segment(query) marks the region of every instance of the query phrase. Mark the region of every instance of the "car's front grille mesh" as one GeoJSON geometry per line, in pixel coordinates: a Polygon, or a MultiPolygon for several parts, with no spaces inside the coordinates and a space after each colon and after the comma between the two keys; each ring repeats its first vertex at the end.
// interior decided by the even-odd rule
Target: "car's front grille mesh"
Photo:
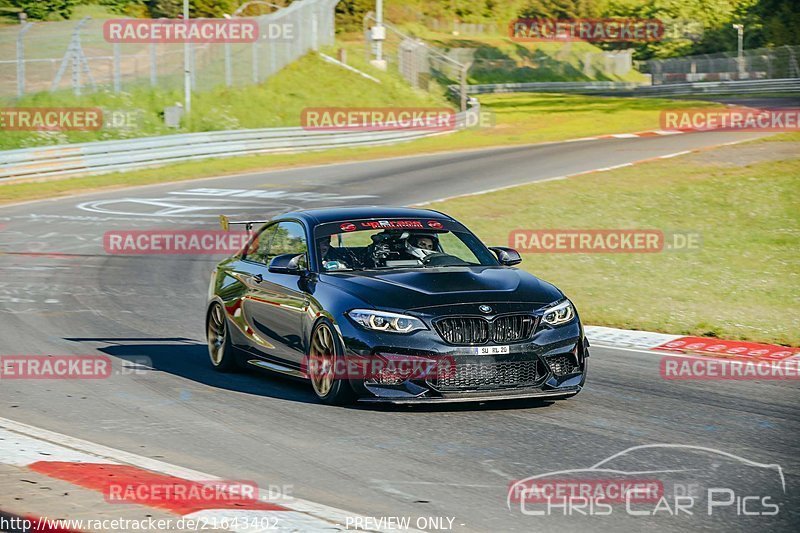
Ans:
{"type": "Polygon", "coordinates": [[[489,322],[483,318],[477,317],[453,317],[443,319],[436,324],[440,334],[446,341],[452,344],[481,344],[486,343],[489,339],[489,322]]]}
{"type": "Polygon", "coordinates": [[[525,315],[511,315],[499,317],[493,321],[494,331],[493,340],[498,343],[513,342],[526,339],[531,335],[534,321],[533,317],[525,315]]]}
{"type": "Polygon", "coordinates": [[[447,317],[436,322],[436,327],[439,333],[446,342],[457,345],[468,345],[485,344],[490,340],[497,343],[504,343],[515,342],[527,339],[532,335],[536,318],[529,315],[506,315],[498,317],[491,321],[482,317],[447,317]]]}
{"type": "Polygon", "coordinates": [[[472,363],[456,364],[452,371],[443,373],[432,380],[431,385],[440,390],[494,389],[508,387],[519,387],[536,385],[541,373],[537,369],[537,361],[529,361],[488,363],[472,363]]]}
{"type": "Polygon", "coordinates": [[[573,357],[569,355],[561,355],[563,356],[558,356],[546,358],[547,364],[554,374],[558,376],[563,376],[579,372],[579,367],[575,362],[573,357]]]}

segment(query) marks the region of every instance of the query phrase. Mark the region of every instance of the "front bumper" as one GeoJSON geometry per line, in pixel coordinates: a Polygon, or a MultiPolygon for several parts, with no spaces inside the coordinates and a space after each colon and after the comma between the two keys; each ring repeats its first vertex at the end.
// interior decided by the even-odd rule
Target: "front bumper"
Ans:
{"type": "Polygon", "coordinates": [[[579,393],[585,382],[587,370],[588,345],[580,323],[577,319],[573,323],[556,328],[539,328],[528,341],[508,345],[509,353],[498,355],[475,355],[473,347],[448,345],[434,330],[420,331],[410,335],[377,333],[346,325],[340,329],[348,357],[377,358],[382,354],[403,355],[442,360],[446,358],[454,367],[454,373],[443,378],[435,376],[422,379],[408,379],[404,381],[371,379],[350,379],[351,384],[362,403],[394,403],[398,404],[466,402],[534,398],[564,398],[579,393]]]}
{"type": "Polygon", "coordinates": [[[494,394],[471,392],[437,397],[435,396],[426,396],[410,398],[399,398],[373,397],[359,398],[357,402],[364,403],[418,404],[458,403],[463,402],[480,402],[506,400],[513,400],[537,398],[546,399],[560,399],[579,393],[582,387],[576,387],[573,389],[569,389],[549,391],[536,390],[522,391],[499,391],[494,394]]]}

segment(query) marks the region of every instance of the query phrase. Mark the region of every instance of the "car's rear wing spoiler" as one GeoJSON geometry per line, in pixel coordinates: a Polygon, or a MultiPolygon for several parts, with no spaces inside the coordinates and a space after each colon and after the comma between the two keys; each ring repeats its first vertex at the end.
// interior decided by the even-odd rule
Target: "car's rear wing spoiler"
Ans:
{"type": "Polygon", "coordinates": [[[260,224],[264,224],[270,221],[268,220],[242,221],[230,221],[226,215],[220,215],[219,218],[220,225],[223,230],[228,232],[230,225],[245,225],[246,231],[252,231],[253,225],[260,224]]]}

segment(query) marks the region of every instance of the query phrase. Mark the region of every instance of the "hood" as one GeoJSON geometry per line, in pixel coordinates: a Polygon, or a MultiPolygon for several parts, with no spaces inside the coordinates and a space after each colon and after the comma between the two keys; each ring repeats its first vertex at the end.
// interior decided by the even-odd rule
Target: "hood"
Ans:
{"type": "Polygon", "coordinates": [[[502,267],[447,267],[449,268],[387,271],[371,271],[350,273],[324,274],[322,280],[358,298],[371,307],[387,309],[416,309],[470,303],[513,303],[522,302],[544,305],[562,298],[563,294],[554,286],[518,269],[502,267]]]}

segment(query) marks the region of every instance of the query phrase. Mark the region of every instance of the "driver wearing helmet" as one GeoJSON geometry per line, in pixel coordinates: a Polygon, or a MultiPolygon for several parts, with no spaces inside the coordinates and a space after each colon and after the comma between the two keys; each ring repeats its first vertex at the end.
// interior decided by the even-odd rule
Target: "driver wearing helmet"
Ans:
{"type": "Polygon", "coordinates": [[[438,238],[432,234],[412,234],[406,241],[406,250],[409,254],[420,260],[431,254],[439,252],[438,238]]]}

